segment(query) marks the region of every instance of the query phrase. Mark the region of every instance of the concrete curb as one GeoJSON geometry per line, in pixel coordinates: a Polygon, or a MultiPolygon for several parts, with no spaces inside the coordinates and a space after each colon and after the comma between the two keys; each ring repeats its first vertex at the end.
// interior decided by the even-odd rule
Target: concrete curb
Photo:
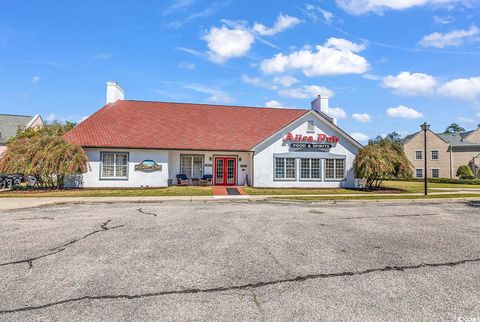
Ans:
{"type": "MultiPolygon", "coordinates": [[[[375,203],[379,204],[384,203],[445,203],[475,201],[480,201],[480,197],[441,198],[437,199],[372,199],[334,200],[330,199],[322,200],[301,200],[287,199],[287,197],[300,197],[304,196],[313,197],[323,197],[328,198],[336,195],[290,195],[286,196],[256,195],[248,196],[169,196],[147,197],[73,197],[51,198],[46,197],[38,198],[0,198],[0,210],[8,210],[21,209],[52,205],[73,204],[99,204],[122,203],[150,203],[173,202],[186,202],[201,201],[205,202],[238,201],[262,201],[279,203],[324,204],[370,204],[375,203]]],[[[421,194],[410,194],[413,196],[417,196],[421,194]]],[[[444,193],[437,193],[434,195],[440,195],[444,193]]],[[[381,197],[386,195],[377,195],[381,197]]]]}

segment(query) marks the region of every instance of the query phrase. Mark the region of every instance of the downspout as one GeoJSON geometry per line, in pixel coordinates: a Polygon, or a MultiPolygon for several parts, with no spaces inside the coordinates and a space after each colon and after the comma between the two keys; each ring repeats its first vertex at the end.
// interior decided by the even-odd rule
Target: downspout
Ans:
{"type": "Polygon", "coordinates": [[[450,162],[450,177],[452,180],[453,176],[453,170],[452,155],[452,147],[450,144],[449,148],[450,162]]]}
{"type": "Polygon", "coordinates": [[[254,187],[254,171],[255,167],[254,160],[255,151],[253,151],[252,156],[251,174],[250,185],[252,187],[254,187]]]}

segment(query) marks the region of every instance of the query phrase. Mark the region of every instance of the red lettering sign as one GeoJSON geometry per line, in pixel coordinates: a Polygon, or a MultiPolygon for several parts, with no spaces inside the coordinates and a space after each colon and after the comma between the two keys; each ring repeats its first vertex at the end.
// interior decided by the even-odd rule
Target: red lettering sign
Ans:
{"type": "MultiPolygon", "coordinates": [[[[289,133],[284,137],[284,141],[306,142],[312,142],[314,141],[314,137],[300,134],[295,134],[289,133]]],[[[336,136],[329,136],[325,134],[322,133],[317,135],[317,141],[322,142],[320,141],[325,141],[331,143],[338,143],[340,139],[336,136]]]]}

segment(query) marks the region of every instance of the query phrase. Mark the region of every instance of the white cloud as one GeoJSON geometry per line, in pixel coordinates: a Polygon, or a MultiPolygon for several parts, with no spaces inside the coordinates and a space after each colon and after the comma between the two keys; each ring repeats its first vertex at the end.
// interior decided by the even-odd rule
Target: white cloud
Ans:
{"type": "Polygon", "coordinates": [[[317,97],[319,95],[331,97],[335,94],[327,88],[315,85],[306,85],[297,88],[283,89],[278,92],[280,96],[299,99],[305,99],[317,97]]]}
{"type": "Polygon", "coordinates": [[[443,34],[436,32],[425,36],[420,40],[419,44],[424,47],[428,47],[443,48],[449,46],[459,46],[463,44],[465,40],[477,41],[479,40],[478,36],[480,32],[480,29],[473,25],[467,30],[454,30],[450,32],[443,34]]]}
{"type": "Polygon", "coordinates": [[[357,141],[361,142],[365,142],[369,140],[371,138],[367,135],[359,132],[354,132],[349,135],[357,141]]]}
{"type": "Polygon", "coordinates": [[[459,116],[458,119],[460,122],[472,124],[477,123],[477,121],[473,119],[459,116]]]}
{"type": "Polygon", "coordinates": [[[455,20],[456,19],[452,16],[447,16],[443,17],[439,16],[434,16],[434,22],[438,24],[449,24],[454,22],[455,20]]]}
{"type": "Polygon", "coordinates": [[[252,85],[256,87],[269,89],[274,90],[278,89],[277,88],[277,86],[264,81],[262,79],[254,77],[249,77],[248,75],[242,74],[241,77],[242,82],[252,85]]]}
{"type": "Polygon", "coordinates": [[[219,90],[202,85],[198,84],[188,84],[183,86],[184,88],[193,90],[202,93],[209,94],[208,100],[211,102],[218,103],[231,103],[235,101],[235,99],[224,92],[219,90]]]}
{"type": "Polygon", "coordinates": [[[50,113],[43,119],[49,123],[56,122],[54,121],[61,122],[72,122],[79,123],[86,119],[89,116],[80,116],[75,114],[71,115],[63,116],[53,113],[50,113]]]}
{"type": "Polygon", "coordinates": [[[177,66],[182,69],[186,69],[191,70],[196,68],[196,65],[192,63],[184,62],[185,63],[181,63],[177,66]]]}
{"type": "Polygon", "coordinates": [[[357,44],[341,38],[335,38],[331,37],[333,38],[329,38],[325,44],[326,47],[332,47],[342,51],[353,52],[358,52],[362,51],[366,48],[365,44],[357,44]]]}
{"type": "Polygon", "coordinates": [[[368,73],[366,73],[361,76],[364,78],[370,80],[381,80],[382,78],[383,77],[374,74],[368,73]]]}
{"type": "Polygon", "coordinates": [[[365,47],[360,44],[356,44],[344,39],[330,38],[325,44],[316,46],[316,52],[307,47],[301,50],[285,55],[280,53],[269,59],[263,60],[260,66],[263,72],[267,73],[284,72],[288,70],[300,69],[306,76],[310,77],[326,75],[357,74],[363,73],[367,71],[369,67],[367,60],[356,53],[365,47]]]}
{"type": "Polygon", "coordinates": [[[255,37],[247,30],[240,28],[231,29],[224,25],[220,28],[214,27],[209,30],[202,38],[206,41],[209,49],[208,55],[211,60],[216,63],[221,64],[231,58],[244,56],[248,52],[255,41],[255,37]]]}
{"type": "Polygon", "coordinates": [[[262,36],[271,36],[281,32],[298,24],[301,23],[301,20],[295,17],[280,14],[277,19],[273,27],[269,28],[264,25],[260,23],[255,23],[252,30],[262,36]]]}
{"type": "Polygon", "coordinates": [[[273,81],[274,83],[279,84],[285,87],[289,87],[301,81],[292,76],[288,75],[283,75],[285,76],[280,76],[274,77],[273,81]]]}
{"type": "Polygon", "coordinates": [[[33,76],[31,80],[31,83],[36,83],[40,81],[40,77],[38,76],[33,76]]]}
{"type": "Polygon", "coordinates": [[[178,11],[183,10],[192,5],[195,1],[196,0],[177,0],[173,2],[173,4],[166,8],[163,12],[164,15],[169,15],[173,13],[178,11]]]}
{"type": "Polygon", "coordinates": [[[284,108],[283,104],[275,100],[270,100],[265,103],[265,107],[274,108],[284,108]]]}
{"type": "Polygon", "coordinates": [[[430,75],[425,74],[421,73],[411,73],[407,71],[404,71],[395,76],[391,75],[383,78],[382,85],[387,88],[392,88],[395,93],[405,95],[424,95],[433,94],[435,88],[438,84],[434,77],[430,75]]]}
{"type": "Polygon", "coordinates": [[[403,105],[399,105],[398,107],[394,107],[388,108],[386,112],[389,117],[395,118],[399,118],[416,119],[423,117],[424,115],[423,113],[419,112],[414,109],[403,105]]]}
{"type": "Polygon", "coordinates": [[[311,19],[316,22],[316,21],[320,20],[318,13],[320,13],[322,17],[324,22],[327,24],[331,24],[332,21],[334,16],[332,12],[326,10],[320,7],[315,6],[310,4],[306,4],[304,9],[299,7],[298,9],[299,9],[307,16],[311,19]]]}
{"type": "Polygon", "coordinates": [[[475,100],[480,94],[480,76],[478,77],[464,78],[460,78],[452,80],[444,84],[438,89],[438,93],[442,95],[458,98],[470,100],[475,100]]]}
{"type": "Polygon", "coordinates": [[[341,8],[351,14],[358,15],[364,14],[370,12],[381,13],[387,10],[403,10],[414,7],[419,6],[429,5],[434,6],[438,6],[442,5],[445,6],[462,2],[459,0],[336,0],[336,4],[341,8]]]}
{"type": "Polygon", "coordinates": [[[367,123],[371,121],[370,115],[365,113],[355,113],[351,115],[356,120],[363,123],[367,123]]]}
{"type": "Polygon", "coordinates": [[[347,113],[341,108],[330,107],[328,113],[328,115],[334,118],[341,119],[345,118],[347,117],[347,113]]]}

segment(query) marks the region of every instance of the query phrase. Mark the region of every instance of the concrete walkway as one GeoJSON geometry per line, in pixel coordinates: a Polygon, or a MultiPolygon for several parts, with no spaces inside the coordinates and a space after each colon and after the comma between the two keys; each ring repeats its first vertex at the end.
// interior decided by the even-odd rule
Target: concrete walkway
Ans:
{"type": "MultiPolygon", "coordinates": [[[[123,203],[149,203],[172,202],[210,201],[248,199],[246,200],[264,200],[273,199],[281,201],[278,199],[294,197],[314,197],[325,198],[325,200],[317,200],[314,202],[335,203],[367,203],[390,202],[393,200],[396,202],[421,202],[450,201],[480,200],[480,197],[443,198],[439,199],[395,199],[399,196],[422,196],[424,193],[404,193],[402,194],[394,193],[358,194],[353,193],[351,194],[313,194],[291,195],[260,195],[222,196],[161,196],[139,197],[38,197],[4,198],[0,198],[0,210],[28,208],[47,205],[62,204],[123,203]],[[331,197],[350,197],[379,197],[379,199],[363,199],[347,200],[335,199],[331,197]],[[393,197],[390,199],[385,197],[393,197]]],[[[480,193],[480,191],[469,189],[467,190],[460,190],[453,192],[432,192],[428,195],[475,194],[480,193]]]]}

